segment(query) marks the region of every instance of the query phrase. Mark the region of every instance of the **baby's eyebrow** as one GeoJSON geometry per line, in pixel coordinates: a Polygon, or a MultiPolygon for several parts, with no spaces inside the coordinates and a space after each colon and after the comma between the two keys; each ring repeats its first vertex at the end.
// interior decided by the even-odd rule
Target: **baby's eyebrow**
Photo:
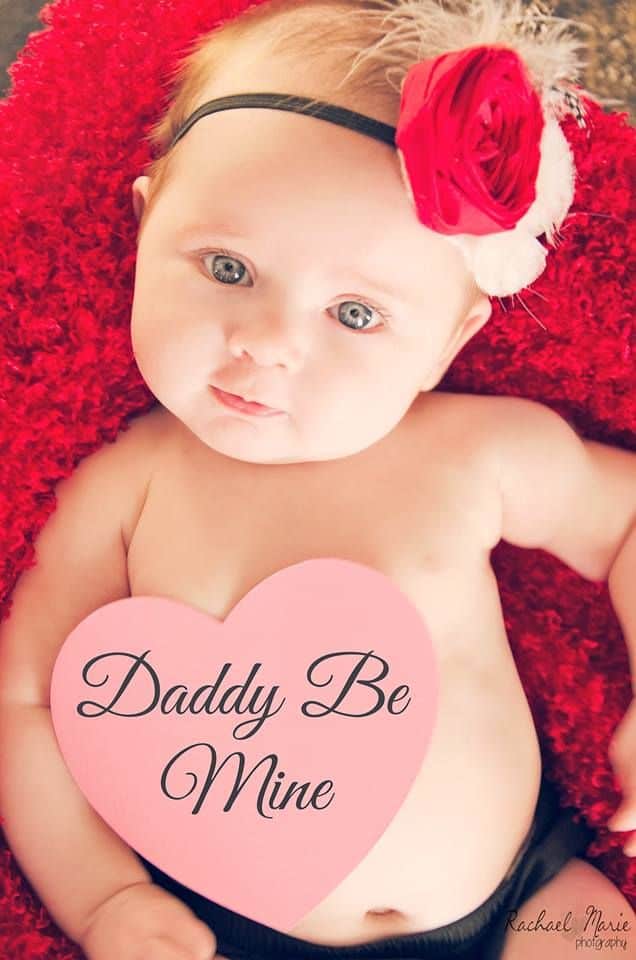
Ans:
{"type": "Polygon", "coordinates": [[[409,302],[409,297],[401,290],[391,285],[378,282],[356,271],[350,271],[351,277],[358,283],[384,296],[388,296],[392,299],[404,303],[409,302]]]}
{"type": "Polygon", "coordinates": [[[236,239],[247,240],[247,234],[220,222],[212,223],[195,222],[181,227],[177,232],[177,237],[182,240],[191,239],[197,237],[203,238],[207,236],[216,235],[222,235],[236,239]]]}

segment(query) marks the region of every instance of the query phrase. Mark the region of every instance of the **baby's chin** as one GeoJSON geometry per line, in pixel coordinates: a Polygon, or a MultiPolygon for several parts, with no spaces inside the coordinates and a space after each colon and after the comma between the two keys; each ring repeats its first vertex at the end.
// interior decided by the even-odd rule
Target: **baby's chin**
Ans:
{"type": "Polygon", "coordinates": [[[343,460],[364,450],[373,443],[354,442],[342,443],[338,446],[333,443],[321,444],[316,437],[312,441],[303,438],[291,420],[287,418],[278,422],[254,421],[231,417],[222,417],[202,422],[186,424],[199,440],[210,449],[226,457],[248,463],[264,465],[289,464],[343,460]]]}
{"type": "Polygon", "coordinates": [[[244,462],[258,464],[278,464],[303,462],[310,458],[300,445],[288,421],[274,423],[266,418],[252,420],[227,415],[210,419],[206,418],[193,422],[184,421],[193,434],[208,448],[224,456],[244,462]]]}

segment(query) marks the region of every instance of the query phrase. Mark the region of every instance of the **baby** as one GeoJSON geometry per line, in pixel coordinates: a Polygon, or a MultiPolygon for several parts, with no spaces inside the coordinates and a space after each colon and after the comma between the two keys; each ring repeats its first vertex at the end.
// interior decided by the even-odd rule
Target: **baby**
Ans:
{"type": "MultiPolygon", "coordinates": [[[[133,188],[134,211],[140,222],[131,333],[138,368],[159,403],[110,444],[88,457],[57,487],[58,505],[37,541],[37,565],[22,575],[0,635],[2,765],[0,800],[6,837],[43,903],[90,960],[206,960],[210,958],[361,956],[556,958],[575,956],[574,926],[521,932],[543,909],[550,919],[581,918],[591,902],[630,937],[631,906],[607,878],[581,857],[592,833],[561,810],[544,779],[537,735],[507,640],[490,553],[502,538],[516,545],[547,549],[588,579],[607,581],[635,666],[636,612],[630,587],[636,564],[636,455],[582,439],[551,409],[524,399],[442,393],[434,389],[460,350],[489,320],[492,303],[469,269],[461,249],[416,217],[401,157],[388,141],[305,112],[247,106],[203,115],[133,188]],[[439,669],[439,709],[430,749],[405,801],[380,839],[351,873],[285,936],[189,892],[131,850],[93,811],[69,775],[57,746],[48,710],[51,671],[60,646],[79,621],[108,602],[131,595],[169,596],[223,619],[254,585],[288,565],[322,556],[346,558],[383,572],[410,598],[428,624],[439,669]],[[42,818],[42,783],[46,783],[47,819],[42,818]]],[[[182,75],[179,95],[157,131],[165,146],[197,106],[227,95],[262,91],[326,100],[395,127],[401,98],[372,57],[341,84],[354,53],[382,35],[380,15],[399,3],[311,0],[258,6],[203,39],[182,75]]],[[[611,758],[625,791],[617,827],[636,828],[636,700],[632,702],[612,742],[611,758]]],[[[421,22],[443,16],[434,2],[404,0],[402,14],[421,7],[421,22]]],[[[450,39],[469,14],[444,21],[450,39]]],[[[404,71],[416,60],[403,53],[404,71]]]]}

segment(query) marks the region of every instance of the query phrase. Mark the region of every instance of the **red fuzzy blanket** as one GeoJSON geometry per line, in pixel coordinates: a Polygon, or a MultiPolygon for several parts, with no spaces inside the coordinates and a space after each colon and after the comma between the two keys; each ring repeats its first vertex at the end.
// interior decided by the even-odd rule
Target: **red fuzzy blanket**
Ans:
{"type": "MultiPolygon", "coordinates": [[[[32,35],[11,71],[13,92],[0,106],[0,455],[0,513],[3,538],[0,554],[0,613],[6,616],[17,577],[34,561],[33,540],[55,507],[55,485],[88,454],[117,435],[128,417],[152,406],[153,399],[135,367],[128,331],[134,272],[136,229],[129,186],[152,156],[144,134],[168,101],[170,68],[196,36],[250,4],[242,0],[110,0],[60,0],[40,12],[46,30],[32,35]]],[[[568,118],[563,127],[574,151],[579,178],[574,205],[561,230],[562,241],[539,280],[516,301],[495,301],[492,319],[457,359],[440,388],[468,392],[525,396],[551,405],[587,437],[634,449],[636,436],[634,293],[636,134],[625,114],[608,114],[591,103],[587,131],[568,118]]],[[[557,782],[563,805],[572,803],[598,832],[586,855],[636,904],[636,861],[623,856],[619,837],[603,828],[620,797],[607,756],[608,740],[630,699],[626,648],[604,584],[591,584],[542,551],[517,549],[501,542],[493,554],[510,642],[538,729],[547,776],[557,782]]],[[[3,844],[0,877],[0,955],[4,958],[78,958],[82,953],[60,933],[22,875],[9,850],[3,844]]]]}

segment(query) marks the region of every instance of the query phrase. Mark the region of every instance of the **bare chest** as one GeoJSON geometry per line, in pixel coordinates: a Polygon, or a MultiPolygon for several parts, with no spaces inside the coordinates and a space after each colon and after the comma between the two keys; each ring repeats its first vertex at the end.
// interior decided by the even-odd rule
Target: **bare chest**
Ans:
{"type": "Polygon", "coordinates": [[[212,472],[207,457],[189,459],[176,450],[174,456],[167,456],[154,476],[127,555],[131,594],[171,596],[223,619],[250,589],[275,572],[296,563],[318,557],[336,557],[368,565],[391,578],[434,625],[439,637],[457,625],[458,598],[473,606],[479,593],[474,586],[481,580],[482,596],[492,589],[488,538],[491,509],[474,478],[449,462],[412,471],[407,463],[368,456],[354,465],[330,464],[252,465],[216,457],[212,472]]]}

